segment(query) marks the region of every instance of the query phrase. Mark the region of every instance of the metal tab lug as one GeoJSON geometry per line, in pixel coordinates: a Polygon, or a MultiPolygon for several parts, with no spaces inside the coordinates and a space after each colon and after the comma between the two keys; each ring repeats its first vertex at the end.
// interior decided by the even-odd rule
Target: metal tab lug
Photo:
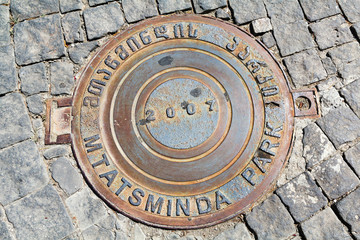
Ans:
{"type": "Polygon", "coordinates": [[[310,118],[318,118],[321,116],[319,100],[318,94],[316,88],[311,89],[294,90],[293,89],[292,94],[294,101],[295,117],[310,118]]]}

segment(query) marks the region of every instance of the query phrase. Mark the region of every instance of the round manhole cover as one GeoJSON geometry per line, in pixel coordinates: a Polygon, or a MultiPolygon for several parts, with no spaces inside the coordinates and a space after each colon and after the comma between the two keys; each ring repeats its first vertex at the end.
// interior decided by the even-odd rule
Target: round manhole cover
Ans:
{"type": "Polygon", "coordinates": [[[72,139],[74,151],[80,166],[90,185],[112,207],[133,218],[151,225],[169,228],[197,228],[215,224],[230,218],[247,209],[271,188],[288,156],[292,140],[294,114],[293,99],[282,70],[268,51],[251,36],[235,26],[209,18],[191,15],[160,17],[142,22],[117,35],[105,45],[86,67],[75,92],[73,104],[72,139]]]}

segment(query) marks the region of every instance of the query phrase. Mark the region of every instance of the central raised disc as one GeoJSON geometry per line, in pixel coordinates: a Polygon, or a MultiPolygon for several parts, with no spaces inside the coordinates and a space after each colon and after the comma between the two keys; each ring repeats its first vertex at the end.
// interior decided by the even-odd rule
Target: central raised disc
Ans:
{"type": "Polygon", "coordinates": [[[207,86],[197,81],[183,78],[169,80],[161,84],[152,92],[147,100],[145,108],[145,113],[148,130],[155,139],[162,144],[168,147],[176,149],[186,149],[195,147],[203,143],[210,137],[217,127],[219,116],[219,110],[216,98],[207,86]]]}

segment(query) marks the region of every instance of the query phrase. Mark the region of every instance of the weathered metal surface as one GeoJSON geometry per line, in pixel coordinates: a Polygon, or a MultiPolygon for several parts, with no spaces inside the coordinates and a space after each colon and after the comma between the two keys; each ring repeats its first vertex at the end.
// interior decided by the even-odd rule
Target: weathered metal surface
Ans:
{"type": "Polygon", "coordinates": [[[112,207],[130,217],[153,226],[175,229],[198,228],[216,224],[232,217],[249,208],[271,188],[285,163],[291,149],[294,124],[294,101],[285,76],[280,67],[271,54],[249,34],[230,24],[205,17],[190,15],[158,17],[140,23],[118,34],[104,46],[86,67],[75,91],[73,103],[72,142],[75,155],[86,178],[95,191],[112,207]]]}
{"type": "Polygon", "coordinates": [[[306,90],[297,90],[292,92],[294,101],[295,101],[295,116],[298,117],[316,118],[320,117],[321,113],[319,107],[320,106],[319,102],[319,98],[316,89],[308,89],[306,90]]]}
{"type": "Polygon", "coordinates": [[[71,112],[72,100],[71,96],[66,98],[62,98],[52,99],[47,100],[46,105],[46,112],[45,135],[45,144],[47,145],[56,144],[71,143],[70,131],[71,133],[71,112]]]}

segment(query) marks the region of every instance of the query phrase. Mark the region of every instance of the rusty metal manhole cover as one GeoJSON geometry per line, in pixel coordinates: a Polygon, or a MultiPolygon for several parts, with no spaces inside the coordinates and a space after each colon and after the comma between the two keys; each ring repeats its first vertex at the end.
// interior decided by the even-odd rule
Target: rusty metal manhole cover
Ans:
{"type": "Polygon", "coordinates": [[[307,110],[295,112],[293,95],[304,97],[302,92],[292,93],[281,69],[270,53],[251,36],[235,26],[209,18],[191,15],[160,17],[142,22],[117,35],[102,48],[85,69],[73,97],[71,138],[75,154],[81,168],[90,185],[109,205],[130,217],[154,226],[169,228],[197,228],[212,225],[230,218],[247,209],[270,189],[288,157],[291,147],[295,115],[316,115],[317,111],[311,90],[306,97],[310,99],[307,110]]]}

